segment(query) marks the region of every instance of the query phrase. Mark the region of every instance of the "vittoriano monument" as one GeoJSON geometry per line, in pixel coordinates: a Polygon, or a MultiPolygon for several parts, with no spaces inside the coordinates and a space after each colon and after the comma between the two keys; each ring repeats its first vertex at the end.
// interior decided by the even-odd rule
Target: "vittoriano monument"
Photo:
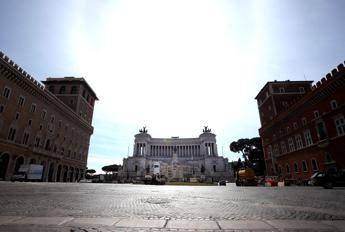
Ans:
{"type": "Polygon", "coordinates": [[[151,171],[154,162],[159,162],[161,167],[161,172],[170,181],[188,181],[192,178],[204,181],[213,182],[230,178],[230,167],[227,159],[218,155],[216,140],[216,136],[206,125],[199,137],[193,138],[181,138],[177,137],[165,138],[152,138],[145,126],[135,136],[133,156],[123,159],[123,172],[125,179],[132,180],[140,180],[151,171]]]}

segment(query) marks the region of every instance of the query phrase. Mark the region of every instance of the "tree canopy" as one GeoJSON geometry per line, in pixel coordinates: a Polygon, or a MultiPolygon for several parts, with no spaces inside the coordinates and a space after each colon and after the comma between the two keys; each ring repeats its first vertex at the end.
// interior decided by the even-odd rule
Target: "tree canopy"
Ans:
{"type": "Polygon", "coordinates": [[[93,174],[97,172],[93,169],[87,169],[86,172],[88,174],[93,174]]]}
{"type": "Polygon", "coordinates": [[[102,167],[102,170],[107,173],[110,172],[115,173],[113,172],[118,172],[122,167],[123,166],[116,164],[112,164],[114,165],[109,165],[102,167]]]}
{"type": "Polygon", "coordinates": [[[233,141],[230,145],[230,150],[237,153],[241,152],[243,157],[245,161],[245,165],[249,166],[255,169],[256,172],[261,175],[264,172],[265,168],[263,151],[262,147],[261,138],[259,137],[255,137],[250,139],[246,138],[243,138],[236,141],[233,141]]]}

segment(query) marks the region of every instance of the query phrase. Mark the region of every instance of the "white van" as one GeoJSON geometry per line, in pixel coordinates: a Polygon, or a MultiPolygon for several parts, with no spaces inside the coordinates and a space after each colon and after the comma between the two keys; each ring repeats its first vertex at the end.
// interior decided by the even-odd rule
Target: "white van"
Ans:
{"type": "Polygon", "coordinates": [[[17,173],[14,174],[11,179],[13,181],[41,181],[42,179],[43,169],[43,165],[29,164],[27,165],[21,165],[17,173]]]}

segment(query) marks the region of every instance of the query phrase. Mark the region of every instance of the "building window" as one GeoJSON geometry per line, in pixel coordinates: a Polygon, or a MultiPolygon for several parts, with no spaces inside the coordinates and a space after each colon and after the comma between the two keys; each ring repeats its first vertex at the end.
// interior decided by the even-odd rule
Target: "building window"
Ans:
{"type": "Polygon", "coordinates": [[[274,147],[273,151],[273,155],[276,157],[279,156],[279,148],[278,144],[275,144],[274,147]]]}
{"type": "Polygon", "coordinates": [[[34,113],[36,110],[36,104],[32,103],[34,104],[31,104],[30,111],[32,113],[34,113]]]}
{"type": "Polygon", "coordinates": [[[293,125],[294,129],[298,129],[298,125],[297,122],[294,122],[293,125]]]}
{"type": "Polygon", "coordinates": [[[320,117],[319,111],[314,111],[313,114],[314,112],[314,117],[315,119],[320,117]]]}
{"type": "Polygon", "coordinates": [[[302,120],[302,124],[304,127],[307,123],[307,121],[305,117],[303,118],[302,118],[301,122],[302,120]]]}
{"type": "Polygon", "coordinates": [[[50,151],[51,149],[50,140],[48,139],[47,138],[45,146],[45,150],[46,150],[50,151]]]}
{"type": "Polygon", "coordinates": [[[278,174],[281,175],[282,173],[282,168],[279,164],[278,169],[278,174]]]}
{"type": "Polygon", "coordinates": [[[323,122],[318,122],[316,125],[317,133],[318,131],[319,140],[323,140],[327,138],[327,135],[325,126],[323,122]]]}
{"type": "Polygon", "coordinates": [[[295,151],[295,146],[292,138],[289,138],[288,140],[289,148],[290,153],[291,152],[295,151]]]}
{"type": "Polygon", "coordinates": [[[25,132],[24,131],[23,139],[22,143],[24,144],[22,145],[28,145],[29,137],[29,133],[25,132]]]}
{"type": "Polygon", "coordinates": [[[71,89],[71,94],[77,94],[77,87],[76,86],[72,86],[71,89]]]}
{"type": "Polygon", "coordinates": [[[287,153],[286,145],[284,141],[282,141],[281,144],[281,150],[283,154],[287,153]]]}
{"type": "Polygon", "coordinates": [[[299,134],[295,136],[296,141],[296,145],[297,149],[302,149],[303,147],[302,139],[300,134],[299,134]]]}
{"type": "Polygon", "coordinates": [[[342,116],[334,120],[338,136],[340,136],[345,135],[345,121],[344,116],[342,116]]]}
{"type": "Polygon", "coordinates": [[[305,91],[304,87],[299,87],[300,94],[301,93],[305,93],[305,91]]]}
{"type": "Polygon", "coordinates": [[[35,147],[39,147],[40,145],[40,139],[41,138],[37,137],[35,139],[35,147]]]}
{"type": "Polygon", "coordinates": [[[62,126],[62,122],[63,121],[59,120],[58,125],[59,128],[63,127],[62,126]]]}
{"type": "Polygon", "coordinates": [[[216,169],[216,165],[213,165],[213,171],[216,172],[217,170],[216,169]]]}
{"type": "Polygon", "coordinates": [[[5,87],[3,91],[3,96],[4,98],[9,99],[11,93],[11,89],[7,87],[5,87]]]}
{"type": "Polygon", "coordinates": [[[19,105],[22,106],[24,105],[25,99],[23,96],[20,96],[18,102],[19,105]]]}
{"type": "Polygon", "coordinates": [[[18,112],[17,112],[15,116],[15,119],[18,120],[20,115],[18,112]]]}
{"type": "Polygon", "coordinates": [[[4,106],[2,105],[0,105],[0,112],[1,114],[4,110],[4,106]]]}
{"type": "Polygon", "coordinates": [[[13,141],[15,140],[16,130],[15,128],[10,128],[9,131],[8,136],[8,140],[13,141]]]}
{"type": "Polygon", "coordinates": [[[333,160],[329,152],[326,152],[325,155],[325,159],[327,163],[328,161],[328,163],[333,161],[333,160]]]}
{"type": "Polygon", "coordinates": [[[86,92],[87,91],[83,90],[82,95],[85,99],[86,92]]]}
{"type": "Polygon", "coordinates": [[[338,109],[338,104],[336,100],[332,100],[330,103],[332,111],[333,109],[334,111],[337,107],[338,109]]]}
{"type": "Polygon", "coordinates": [[[318,169],[317,161],[314,159],[312,159],[311,162],[313,171],[317,171],[318,169]]]}
{"type": "Polygon", "coordinates": [[[272,159],[272,147],[270,144],[267,149],[267,153],[268,157],[266,158],[271,159],[272,159]]]}
{"type": "Polygon", "coordinates": [[[59,94],[65,94],[66,90],[66,86],[61,86],[59,92],[59,94]]]}
{"type": "Polygon", "coordinates": [[[306,161],[302,161],[302,168],[303,172],[307,172],[307,165],[306,161]]]}
{"type": "Polygon", "coordinates": [[[294,163],[294,169],[295,173],[298,173],[299,172],[298,165],[297,163],[294,163]]]}
{"type": "Polygon", "coordinates": [[[51,115],[51,121],[50,119],[51,123],[54,123],[55,119],[55,116],[53,115],[51,115]]]}
{"type": "Polygon", "coordinates": [[[31,126],[32,124],[32,119],[29,119],[28,122],[28,126],[31,126]]]}
{"type": "Polygon", "coordinates": [[[310,130],[306,130],[305,132],[304,130],[304,135],[306,146],[310,146],[314,143],[313,142],[311,135],[310,130]]]}
{"type": "Polygon", "coordinates": [[[55,89],[54,90],[54,86],[49,86],[49,91],[52,93],[54,93],[55,89]]]}
{"type": "Polygon", "coordinates": [[[290,168],[289,164],[286,164],[286,173],[289,174],[290,172],[290,168]]]}
{"type": "Polygon", "coordinates": [[[42,119],[45,120],[47,113],[46,109],[45,111],[44,109],[41,114],[42,119]]]}
{"type": "Polygon", "coordinates": [[[284,93],[285,91],[286,90],[282,87],[280,87],[279,90],[280,93],[284,93]]]}
{"type": "Polygon", "coordinates": [[[40,124],[39,129],[40,130],[42,130],[43,126],[44,125],[40,124]]]}

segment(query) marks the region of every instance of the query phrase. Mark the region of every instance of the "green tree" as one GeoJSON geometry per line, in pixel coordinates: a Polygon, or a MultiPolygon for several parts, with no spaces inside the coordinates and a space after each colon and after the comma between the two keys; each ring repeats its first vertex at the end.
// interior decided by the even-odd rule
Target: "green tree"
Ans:
{"type": "Polygon", "coordinates": [[[112,164],[114,165],[109,165],[102,167],[102,169],[105,173],[106,171],[106,176],[107,180],[111,181],[112,180],[117,179],[117,175],[118,173],[122,168],[122,166],[117,164],[112,164]],[[108,173],[111,172],[111,176],[108,176],[108,173]]]}
{"type": "Polygon", "coordinates": [[[244,165],[250,167],[254,169],[257,175],[263,175],[265,170],[265,167],[263,151],[262,147],[261,138],[259,137],[255,137],[250,139],[246,138],[237,140],[238,141],[233,141],[230,145],[230,150],[237,153],[241,152],[242,155],[244,159],[244,165]]]}
{"type": "Polygon", "coordinates": [[[91,174],[91,175],[96,173],[97,172],[93,169],[87,169],[86,172],[87,174],[91,174]]]}

